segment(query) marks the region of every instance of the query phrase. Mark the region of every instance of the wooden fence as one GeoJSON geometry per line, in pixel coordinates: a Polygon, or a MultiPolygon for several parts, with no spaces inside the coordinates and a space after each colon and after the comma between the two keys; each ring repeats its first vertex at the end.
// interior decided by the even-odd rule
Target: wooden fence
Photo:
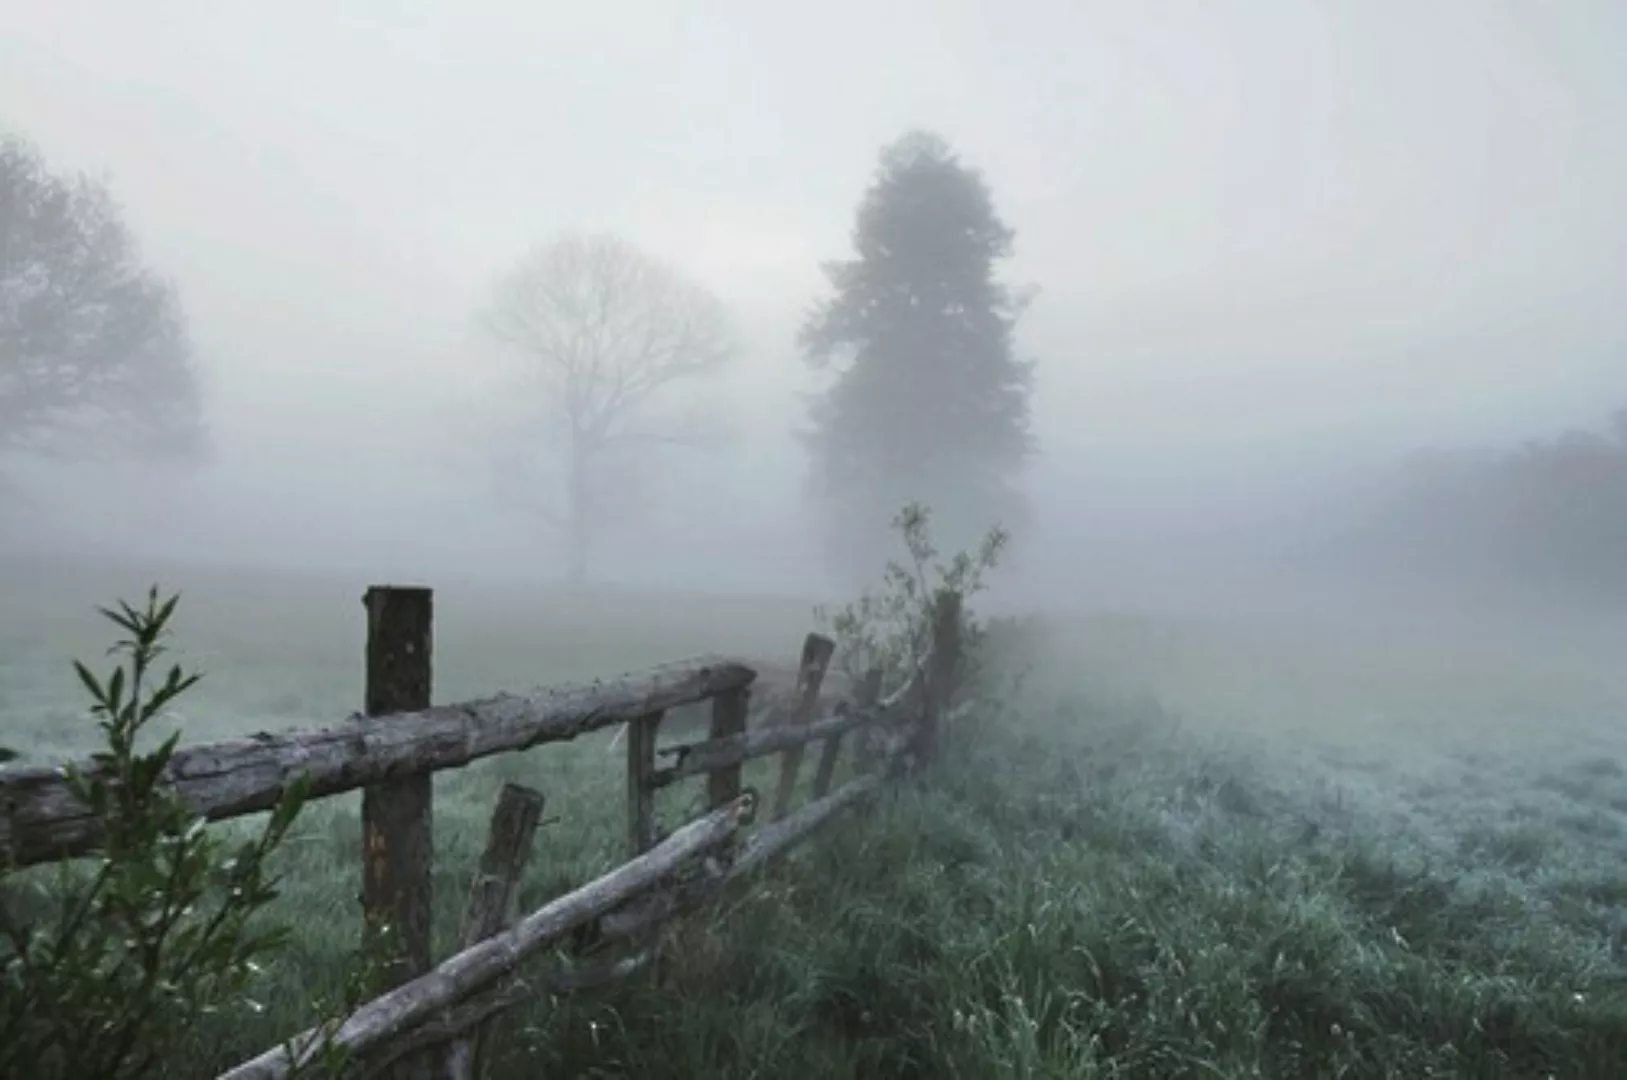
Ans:
{"type": "MultiPolygon", "coordinates": [[[[167,785],[209,821],[236,817],[272,808],[295,778],[306,777],[312,799],[362,788],[364,944],[385,952],[380,995],[324,1030],[307,1031],[222,1075],[231,1080],[265,1080],[287,1076],[327,1046],[347,1049],[355,1075],[472,1077],[478,1075],[488,1023],[497,1013],[538,996],[603,984],[647,968],[658,953],[666,924],[800,842],[845,808],[875,795],[890,778],[932,759],[960,672],[960,596],[948,591],[937,596],[930,645],[905,683],[883,698],[880,671],[871,672],[826,716],[814,716],[834,644],[814,633],[805,640],[790,719],[778,727],[748,728],[749,698],[757,672],[735,660],[707,657],[601,681],[431,706],[432,593],[425,588],[375,587],[368,590],[365,713],[331,726],[186,747],[176,752],[166,774],[167,785]],[[466,903],[460,952],[436,965],[431,956],[432,773],[500,753],[522,750],[625,724],[628,862],[514,921],[509,915],[543,810],[543,794],[517,784],[504,785],[495,807],[489,837],[466,903]],[[705,775],[708,812],[663,837],[655,834],[654,795],[667,785],[705,775]],[[657,733],[667,710],[703,702],[712,705],[709,738],[657,751],[657,733]],[[860,757],[856,778],[831,791],[844,735],[864,727],[884,729],[890,752],[860,757]],[[567,938],[592,945],[571,968],[541,981],[521,975],[522,963],[567,938]],[[744,761],[780,753],[778,788],[766,809],[741,786],[744,761]],[[808,803],[791,811],[805,747],[822,742],[808,803]]],[[[98,822],[73,795],[59,768],[0,769],[0,849],[15,866],[57,861],[94,851],[98,822]]]]}

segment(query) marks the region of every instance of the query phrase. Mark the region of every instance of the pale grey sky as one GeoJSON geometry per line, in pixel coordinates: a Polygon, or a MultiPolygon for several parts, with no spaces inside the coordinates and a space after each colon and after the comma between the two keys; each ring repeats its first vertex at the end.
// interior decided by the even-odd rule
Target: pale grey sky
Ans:
{"type": "Polygon", "coordinates": [[[806,378],[790,343],[799,315],[820,291],[819,261],[845,253],[853,213],[881,146],[913,124],[938,128],[983,170],[1018,240],[1012,278],[1044,288],[1022,331],[1022,346],[1040,360],[1034,486],[1057,548],[1082,536],[1088,509],[1143,505],[1157,519],[1183,523],[1219,502],[1428,440],[1476,439],[1587,420],[1627,400],[1627,63],[1627,6],[1613,0],[1228,0],[1081,2],[419,2],[0,0],[0,123],[34,138],[56,162],[107,170],[154,263],[179,281],[205,365],[222,456],[210,489],[220,537],[278,532],[277,520],[247,525],[257,503],[335,528],[351,506],[372,508],[351,530],[370,544],[428,513],[415,490],[451,497],[438,455],[461,431],[447,406],[474,397],[486,353],[468,318],[494,276],[533,242],[562,227],[612,228],[701,278],[731,307],[747,346],[726,387],[749,447],[724,471],[763,538],[789,532],[799,458],[786,433],[806,378]],[[429,430],[415,458],[405,429],[429,430]]]}

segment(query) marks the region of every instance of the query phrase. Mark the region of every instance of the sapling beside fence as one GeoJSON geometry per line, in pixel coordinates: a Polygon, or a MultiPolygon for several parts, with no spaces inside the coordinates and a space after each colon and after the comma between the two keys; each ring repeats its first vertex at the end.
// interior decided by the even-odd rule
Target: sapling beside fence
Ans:
{"type": "MultiPolygon", "coordinates": [[[[734,660],[707,657],[606,680],[432,707],[432,595],[429,589],[374,587],[364,597],[368,618],[365,713],[328,727],[198,745],[176,750],[164,774],[164,785],[204,819],[222,820],[267,810],[299,779],[312,799],[362,788],[364,942],[380,965],[376,997],[333,1024],[299,1035],[223,1075],[237,1080],[282,1077],[324,1051],[340,1047],[353,1074],[466,1077],[479,1074],[490,1020],[541,993],[595,986],[645,969],[660,950],[662,927],[807,838],[841,811],[876,794],[897,771],[932,759],[960,669],[960,596],[947,590],[937,598],[931,643],[906,682],[883,698],[880,671],[871,671],[825,716],[815,716],[835,643],[814,633],[804,643],[790,715],[779,727],[748,727],[754,669],[734,660]],[[499,796],[486,849],[468,894],[460,952],[436,965],[431,956],[433,818],[432,773],[500,753],[524,750],[619,725],[625,729],[628,862],[514,921],[511,909],[541,814],[545,793],[507,784],[499,796]],[[654,809],[659,790],[701,775],[706,778],[706,812],[668,835],[658,835],[654,809]],[[861,728],[887,732],[897,752],[831,791],[843,737],[861,728]],[[658,749],[659,729],[667,710],[708,702],[712,710],[707,739],[658,749]],[[565,971],[538,978],[521,967],[567,937],[593,943],[596,951],[565,971]],[[745,761],[780,754],[779,783],[770,802],[742,790],[741,769],[745,761]],[[805,747],[823,742],[807,804],[792,810],[805,747]]],[[[96,850],[99,826],[57,768],[0,768],[0,857],[13,867],[64,860],[96,850]]]]}

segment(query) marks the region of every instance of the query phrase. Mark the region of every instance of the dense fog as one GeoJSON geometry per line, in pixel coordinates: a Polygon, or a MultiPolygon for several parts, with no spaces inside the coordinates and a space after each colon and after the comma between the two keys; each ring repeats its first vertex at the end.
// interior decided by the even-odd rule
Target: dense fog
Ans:
{"type": "Polygon", "coordinates": [[[309,1076],[1627,1076],[1627,172],[1627,4],[1617,0],[833,0],[829,3],[509,0],[0,0],[0,1077],[309,1076]]]}
{"type": "Polygon", "coordinates": [[[1017,353],[1033,363],[1033,454],[1019,480],[1029,507],[998,583],[1007,602],[1115,608],[1501,596],[1592,604],[1619,599],[1627,514],[1598,507],[1627,473],[1611,417],[1627,402],[1627,245],[1623,245],[1627,8],[1605,1],[1094,3],[575,4],[37,4],[0,2],[0,127],[35,144],[51,167],[103,176],[150,265],[173,283],[191,332],[210,444],[200,463],[78,461],[10,453],[0,532],[12,553],[332,568],[372,578],[557,580],[563,573],[559,535],[504,463],[517,444],[513,362],[481,321],[500,279],[539,243],[570,229],[615,233],[711,292],[726,314],[733,358],[713,376],[681,387],[683,412],[707,437],[656,449],[619,476],[618,514],[592,540],[595,581],[817,596],[848,586],[823,559],[806,489],[805,395],[828,381],[799,356],[798,327],[828,290],[820,265],[851,256],[854,216],[884,145],[917,126],[938,132],[984,180],[1015,241],[1002,279],[1032,299],[1015,328],[1017,353]]]}

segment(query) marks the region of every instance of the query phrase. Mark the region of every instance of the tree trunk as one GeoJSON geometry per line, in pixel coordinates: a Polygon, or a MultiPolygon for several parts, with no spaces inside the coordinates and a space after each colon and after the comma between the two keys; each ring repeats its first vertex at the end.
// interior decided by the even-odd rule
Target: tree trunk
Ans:
{"type": "Polygon", "coordinates": [[[574,587],[584,586],[588,577],[588,562],[590,542],[589,521],[591,510],[591,487],[588,476],[587,448],[583,445],[586,436],[580,432],[573,432],[570,454],[566,515],[566,569],[568,583],[574,587]]]}
{"type": "Polygon", "coordinates": [[[580,509],[572,510],[567,541],[567,582],[574,587],[585,586],[588,577],[587,544],[586,531],[580,516],[580,509]]]}

